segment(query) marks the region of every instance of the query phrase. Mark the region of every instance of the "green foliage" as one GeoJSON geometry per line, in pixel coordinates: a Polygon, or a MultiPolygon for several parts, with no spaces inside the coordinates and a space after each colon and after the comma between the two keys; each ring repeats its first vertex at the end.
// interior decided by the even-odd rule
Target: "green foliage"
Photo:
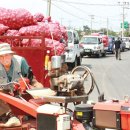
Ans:
{"type": "MultiPolygon", "coordinates": [[[[79,29],[77,30],[80,38],[80,40],[82,36],[85,35],[90,35],[91,33],[91,31],[88,25],[84,25],[86,26],[83,26],[83,29],[79,29]]],[[[91,30],[96,33],[99,32],[104,32],[105,35],[107,35],[107,28],[102,28],[98,30],[91,30]]],[[[108,31],[108,35],[116,36],[120,35],[116,32],[114,32],[114,31],[109,29],[108,31]]],[[[127,30],[123,33],[126,33],[126,35],[130,35],[128,31],[127,33],[125,32],[129,29],[125,29],[127,30]]]]}
{"type": "Polygon", "coordinates": [[[124,32],[124,36],[126,37],[130,37],[130,33],[128,29],[124,32]]]}

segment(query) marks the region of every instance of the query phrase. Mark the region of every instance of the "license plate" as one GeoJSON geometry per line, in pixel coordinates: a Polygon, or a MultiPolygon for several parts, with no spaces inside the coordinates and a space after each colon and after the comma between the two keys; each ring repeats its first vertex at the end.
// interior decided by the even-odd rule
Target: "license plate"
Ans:
{"type": "Polygon", "coordinates": [[[90,50],[88,49],[86,49],[85,52],[90,52],[90,50]]]}

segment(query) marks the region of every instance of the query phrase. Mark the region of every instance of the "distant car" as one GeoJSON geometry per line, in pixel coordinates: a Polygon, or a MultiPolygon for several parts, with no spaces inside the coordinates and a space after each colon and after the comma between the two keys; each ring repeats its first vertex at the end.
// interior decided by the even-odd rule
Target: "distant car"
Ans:
{"type": "Polygon", "coordinates": [[[82,44],[79,44],[79,46],[81,58],[83,58],[84,54],[84,48],[82,44]]]}
{"type": "Polygon", "coordinates": [[[113,55],[115,53],[114,44],[115,41],[115,37],[111,36],[109,36],[108,39],[109,39],[109,43],[107,52],[111,52],[113,55]]]}
{"type": "Polygon", "coordinates": [[[128,37],[122,37],[122,41],[125,43],[125,47],[126,49],[130,50],[130,38],[128,37]]]}
{"type": "Polygon", "coordinates": [[[126,44],[121,38],[122,43],[121,44],[121,51],[124,52],[126,48],[126,44]]]}
{"type": "Polygon", "coordinates": [[[96,55],[98,57],[105,56],[106,55],[106,51],[104,49],[104,45],[102,41],[100,36],[91,36],[85,35],[81,38],[80,45],[82,48],[83,48],[81,54],[83,56],[87,56],[85,55],[89,56],[96,55]]]}

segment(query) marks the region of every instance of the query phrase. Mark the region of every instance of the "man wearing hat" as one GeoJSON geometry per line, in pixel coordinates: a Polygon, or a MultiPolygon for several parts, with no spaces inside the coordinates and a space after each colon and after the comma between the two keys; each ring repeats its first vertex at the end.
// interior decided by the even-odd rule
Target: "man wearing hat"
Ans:
{"type": "MultiPolygon", "coordinates": [[[[21,78],[21,74],[24,77],[28,75],[29,66],[27,62],[23,57],[17,55],[13,55],[15,54],[15,52],[11,50],[10,44],[6,43],[1,43],[0,46],[0,84],[5,84],[11,82],[16,82],[21,78]]],[[[6,127],[17,126],[21,125],[21,124],[18,118],[13,116],[11,117],[10,117],[8,121],[4,124],[0,124],[0,127],[6,127]]],[[[0,101],[0,116],[10,111],[10,109],[8,105],[6,104],[1,100],[0,101]]],[[[32,82],[32,86],[35,87],[39,88],[43,88],[43,85],[40,83],[34,78],[32,82]]]]}

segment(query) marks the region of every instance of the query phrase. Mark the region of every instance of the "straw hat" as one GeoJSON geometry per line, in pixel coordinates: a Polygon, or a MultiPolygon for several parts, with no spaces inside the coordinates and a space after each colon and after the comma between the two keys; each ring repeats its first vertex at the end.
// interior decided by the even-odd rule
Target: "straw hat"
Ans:
{"type": "Polygon", "coordinates": [[[15,52],[11,50],[10,44],[6,43],[1,43],[0,46],[0,55],[9,54],[14,54],[15,52]]]}

